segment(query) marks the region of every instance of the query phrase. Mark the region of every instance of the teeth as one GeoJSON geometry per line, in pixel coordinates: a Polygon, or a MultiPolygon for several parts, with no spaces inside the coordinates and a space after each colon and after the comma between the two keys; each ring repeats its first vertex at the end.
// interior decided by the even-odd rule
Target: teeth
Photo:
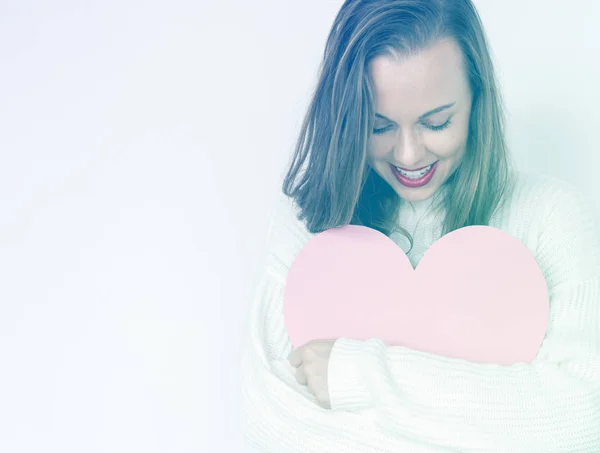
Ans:
{"type": "Polygon", "coordinates": [[[395,167],[402,175],[410,179],[418,179],[425,175],[431,168],[433,164],[431,164],[431,165],[419,171],[406,171],[401,169],[397,167],[395,167]]]}

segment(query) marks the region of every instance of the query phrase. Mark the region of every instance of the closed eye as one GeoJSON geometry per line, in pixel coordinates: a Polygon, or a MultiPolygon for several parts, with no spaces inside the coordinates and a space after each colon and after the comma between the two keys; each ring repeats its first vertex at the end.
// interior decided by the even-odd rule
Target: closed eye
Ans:
{"type": "MultiPolygon", "coordinates": [[[[432,125],[424,124],[425,127],[433,131],[440,131],[445,129],[449,127],[451,123],[451,119],[449,118],[446,122],[441,125],[436,126],[432,125]]],[[[373,134],[379,135],[384,133],[390,130],[393,126],[394,125],[390,125],[383,128],[375,129],[373,130],[373,134]]]]}
{"type": "Polygon", "coordinates": [[[428,128],[435,131],[439,131],[445,129],[450,126],[451,122],[451,119],[449,119],[443,124],[438,126],[428,125],[424,125],[428,128]]]}

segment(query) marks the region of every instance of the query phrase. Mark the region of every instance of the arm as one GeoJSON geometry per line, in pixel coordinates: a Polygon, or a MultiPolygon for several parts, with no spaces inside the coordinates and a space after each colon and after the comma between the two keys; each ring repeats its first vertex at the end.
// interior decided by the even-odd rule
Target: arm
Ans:
{"type": "Polygon", "coordinates": [[[314,398],[306,388],[298,384],[287,358],[292,349],[284,323],[282,303],[287,272],[296,254],[311,236],[293,216],[290,200],[282,197],[269,228],[264,261],[259,278],[253,292],[242,349],[240,376],[242,420],[242,428],[245,438],[261,452],[278,453],[321,453],[325,452],[354,453],[378,450],[362,449],[351,442],[353,435],[352,430],[359,432],[359,415],[348,412],[339,417],[318,406],[314,398]]]}
{"type": "Polygon", "coordinates": [[[389,347],[379,340],[358,341],[342,338],[335,343],[328,366],[328,384],[333,411],[358,410],[376,410],[378,426],[390,434],[401,433],[419,438],[437,445],[449,445],[458,448],[493,446],[503,452],[592,453],[600,451],[600,249],[598,238],[600,233],[582,197],[574,191],[564,191],[544,225],[536,255],[549,285],[551,307],[549,329],[538,356],[531,364],[521,363],[510,366],[471,363],[463,360],[447,358],[395,346],[389,347]]]}
{"type": "Polygon", "coordinates": [[[454,449],[439,449],[417,439],[399,436],[391,437],[374,428],[372,415],[367,412],[340,411],[336,412],[321,408],[307,388],[296,381],[294,370],[287,358],[292,349],[284,323],[282,302],[287,272],[296,254],[311,237],[303,225],[291,216],[288,201],[284,199],[271,225],[267,241],[265,261],[250,306],[248,322],[242,347],[240,378],[242,419],[242,428],[246,439],[261,452],[278,453],[381,453],[385,452],[404,453],[465,453],[454,449]]]}

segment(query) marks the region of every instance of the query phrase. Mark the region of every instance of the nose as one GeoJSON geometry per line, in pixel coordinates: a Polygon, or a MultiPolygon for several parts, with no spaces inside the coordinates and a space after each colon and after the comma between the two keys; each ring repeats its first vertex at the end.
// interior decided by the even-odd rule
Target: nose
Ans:
{"type": "Polygon", "coordinates": [[[393,152],[393,156],[395,163],[404,168],[410,169],[419,168],[418,166],[424,162],[426,156],[426,152],[420,137],[413,131],[403,131],[400,135],[395,144],[393,152]]]}

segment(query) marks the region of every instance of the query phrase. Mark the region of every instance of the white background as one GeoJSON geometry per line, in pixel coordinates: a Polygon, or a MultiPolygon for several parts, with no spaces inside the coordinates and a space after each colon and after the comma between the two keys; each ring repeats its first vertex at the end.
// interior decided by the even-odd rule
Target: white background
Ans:
{"type": "MultiPolygon", "coordinates": [[[[239,435],[237,373],[240,338],[270,214],[315,80],[327,33],[342,0],[191,1],[91,0],[20,1],[2,0],[0,4],[0,452],[251,452],[239,435]]],[[[592,1],[515,0],[491,1],[477,1],[498,66],[509,114],[509,141],[520,168],[556,175],[598,194],[600,70],[600,2],[592,1]]]]}

